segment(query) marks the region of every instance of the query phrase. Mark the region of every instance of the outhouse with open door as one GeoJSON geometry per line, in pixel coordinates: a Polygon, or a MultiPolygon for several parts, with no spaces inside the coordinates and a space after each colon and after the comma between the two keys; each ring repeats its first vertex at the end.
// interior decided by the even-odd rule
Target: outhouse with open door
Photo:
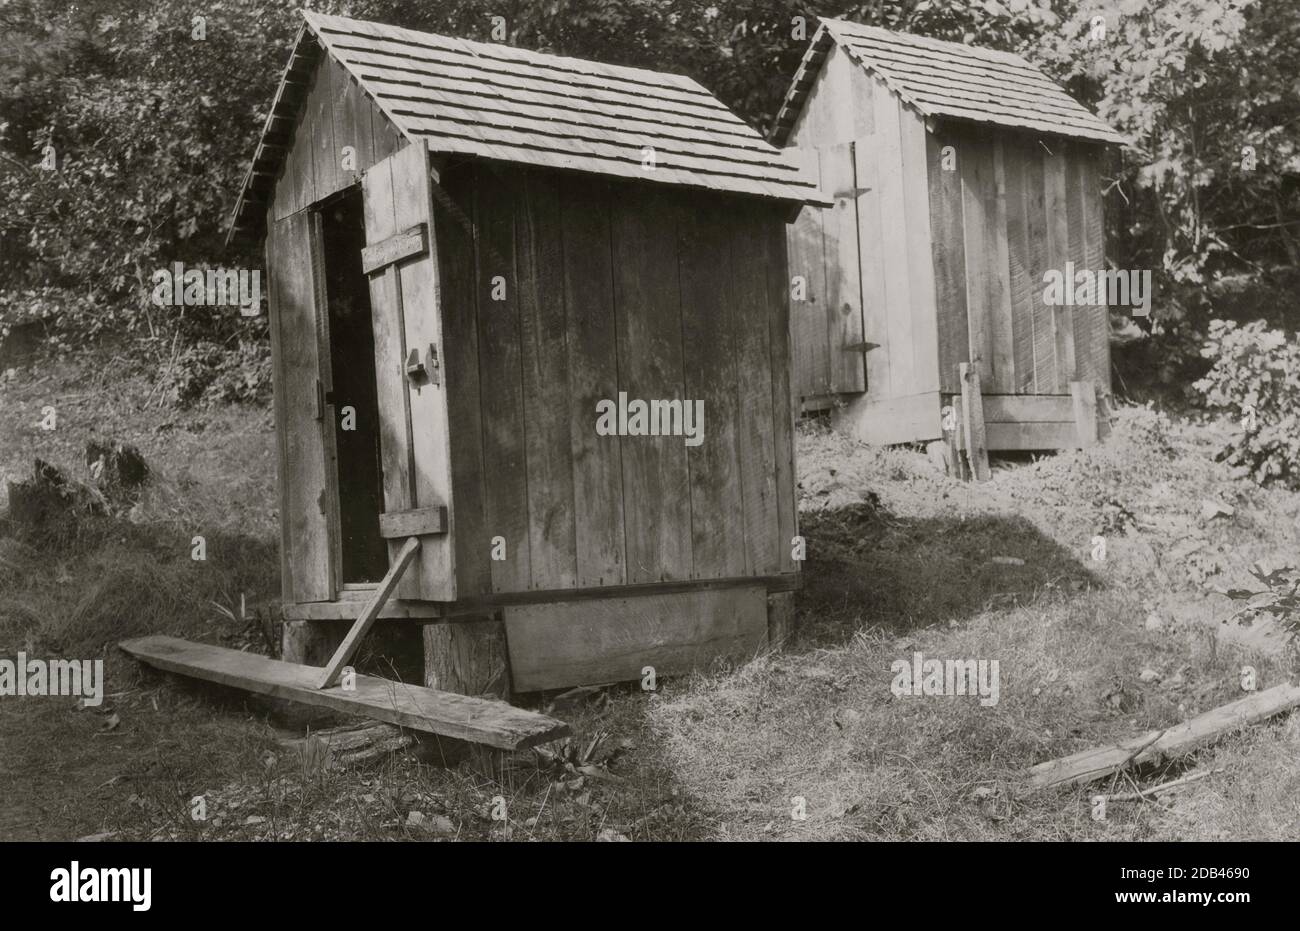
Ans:
{"type": "Polygon", "coordinates": [[[422,627],[425,684],[461,693],[528,691],[678,672],[718,659],[747,659],[787,627],[798,575],[785,228],[805,202],[824,203],[792,154],[781,153],[689,78],[546,55],[307,12],[235,213],[232,235],[264,236],[274,354],[286,659],[321,664],[411,536],[422,545],[381,614],[385,624],[422,627]]]}

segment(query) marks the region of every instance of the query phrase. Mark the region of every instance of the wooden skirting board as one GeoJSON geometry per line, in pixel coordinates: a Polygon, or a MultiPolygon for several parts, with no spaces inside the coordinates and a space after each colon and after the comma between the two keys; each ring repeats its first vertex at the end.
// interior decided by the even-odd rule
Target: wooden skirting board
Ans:
{"type": "MultiPolygon", "coordinates": [[[[676,593],[736,589],[760,586],[770,593],[798,590],[802,583],[798,572],[781,575],[663,582],[581,589],[547,590],[507,593],[466,598],[450,603],[407,600],[389,600],[377,615],[381,619],[412,619],[427,623],[459,617],[471,617],[498,614],[503,607],[511,606],[633,597],[644,597],[676,593]]],[[[341,590],[336,601],[285,604],[281,610],[287,620],[351,620],[357,618],[374,590],[373,586],[341,590]]]]}
{"type": "Polygon", "coordinates": [[[507,607],[504,612],[512,678],[516,691],[532,691],[565,686],[608,683],[641,678],[645,667],[653,667],[657,677],[705,668],[716,659],[746,662],[768,645],[768,598],[762,585],[745,588],[507,607]]]}
{"type": "Polygon", "coordinates": [[[120,648],[145,664],[170,672],[264,695],[396,724],[410,729],[473,742],[502,750],[524,749],[566,736],[571,732],[565,722],[499,701],[450,693],[359,674],[352,690],[339,686],[317,689],[322,668],[278,661],[260,655],[163,636],[149,636],[121,642],[120,648]]]}

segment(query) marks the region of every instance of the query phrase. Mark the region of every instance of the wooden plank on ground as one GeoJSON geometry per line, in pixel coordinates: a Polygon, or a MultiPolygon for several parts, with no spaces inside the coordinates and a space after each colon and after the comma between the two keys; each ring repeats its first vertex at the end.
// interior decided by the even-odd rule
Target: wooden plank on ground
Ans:
{"type": "Polygon", "coordinates": [[[539,590],[573,588],[577,583],[573,445],[570,436],[571,398],[567,350],[559,177],[553,173],[530,171],[524,175],[525,198],[516,221],[516,253],[519,278],[518,301],[522,353],[523,389],[530,547],[531,588],[539,590]]]}
{"type": "Polygon", "coordinates": [[[978,481],[987,481],[990,477],[990,473],[983,412],[979,367],[973,363],[962,363],[959,368],[963,390],[962,395],[963,429],[966,442],[966,449],[974,479],[978,481]]]}
{"type": "Polygon", "coordinates": [[[1081,785],[1116,774],[1127,768],[1159,763],[1183,755],[1235,731],[1300,706],[1300,685],[1282,684],[1226,704],[1170,728],[1150,731],[1116,745],[1094,748],[1066,757],[1034,765],[1028,772],[1028,787],[1031,791],[1049,787],[1081,785]]]}
{"type": "Polygon", "coordinates": [[[949,393],[959,393],[958,364],[971,358],[967,314],[961,174],[957,166],[963,154],[954,137],[929,133],[927,137],[927,168],[929,180],[932,240],[931,248],[935,283],[940,389],[949,393]],[[950,170],[944,167],[944,149],[950,146],[954,149],[950,170]]]}
{"type": "Polygon", "coordinates": [[[596,435],[597,402],[606,399],[616,400],[619,390],[609,215],[614,192],[608,182],[574,175],[561,180],[561,220],[564,240],[563,261],[569,370],[572,399],[570,403],[570,431],[574,464],[575,531],[579,588],[619,585],[627,581],[620,437],[596,435]]]}
{"type": "Polygon", "coordinates": [[[442,692],[418,686],[362,675],[356,676],[355,689],[332,688],[318,691],[315,685],[320,668],[282,662],[255,654],[163,636],[150,636],[121,642],[120,647],[135,658],[157,669],[269,696],[397,724],[410,729],[461,739],[505,750],[524,749],[569,735],[569,728],[564,722],[498,701],[442,692]]]}
{"type": "MultiPolygon", "coordinates": [[[[626,392],[628,403],[658,399],[684,400],[680,294],[678,290],[676,216],[672,203],[652,186],[620,185],[611,207],[615,307],[617,312],[618,374],[619,392],[626,392]]],[[[627,581],[631,583],[690,578],[692,567],[689,476],[685,442],[683,436],[625,435],[617,438],[622,455],[624,522],[627,541],[627,581]]],[[[600,437],[600,442],[610,442],[613,437],[600,437]]],[[[767,407],[770,425],[770,387],[767,407]]],[[[617,404],[618,395],[609,398],[617,404]]]]}
{"type": "Polygon", "coordinates": [[[823,211],[823,239],[825,254],[826,300],[823,307],[829,352],[828,364],[829,378],[828,390],[832,393],[860,392],[865,389],[863,353],[845,348],[862,343],[863,323],[858,244],[858,199],[854,160],[854,143],[846,142],[822,147],[818,150],[822,191],[834,200],[834,206],[823,211]]]}
{"type": "Polygon", "coordinates": [[[407,537],[388,571],[339,646],[327,664],[318,682],[318,688],[327,688],[334,684],[343,669],[351,659],[363,638],[373,625],[382,609],[396,588],[399,580],[414,560],[420,549],[420,540],[416,537],[407,537]]]}
{"type": "Polygon", "coordinates": [[[752,658],[767,645],[767,595],[762,586],[737,589],[564,602],[504,608],[513,682],[518,692],[587,684],[598,684],[642,678],[644,667],[652,666],[657,676],[678,674],[706,667],[718,658],[740,663],[752,658]]]}

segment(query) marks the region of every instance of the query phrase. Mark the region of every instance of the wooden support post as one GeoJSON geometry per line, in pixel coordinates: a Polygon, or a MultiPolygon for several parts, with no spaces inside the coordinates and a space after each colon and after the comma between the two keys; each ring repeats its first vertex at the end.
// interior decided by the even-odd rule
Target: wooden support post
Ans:
{"type": "Polygon", "coordinates": [[[944,441],[947,447],[946,461],[949,475],[960,480],[969,480],[969,475],[964,456],[964,439],[962,427],[962,408],[959,397],[952,397],[949,404],[941,409],[941,420],[944,441]]]}
{"type": "Polygon", "coordinates": [[[1092,383],[1084,381],[1071,381],[1070,386],[1079,448],[1087,448],[1097,445],[1099,436],[1096,393],[1092,383]]]}
{"type": "Polygon", "coordinates": [[[982,397],[978,367],[975,363],[959,363],[959,375],[962,387],[962,424],[965,440],[965,445],[973,478],[977,481],[986,481],[991,477],[985,433],[982,397]]]}
{"type": "Polygon", "coordinates": [[[396,587],[403,573],[413,560],[420,549],[419,537],[410,537],[403,545],[374,595],[359,616],[329,662],[318,683],[320,689],[329,688],[356,651],[358,645],[378,617],[381,610],[396,587]]]}
{"type": "Polygon", "coordinates": [[[777,592],[767,594],[768,641],[772,649],[781,648],[795,632],[795,611],[794,592],[777,592]]]}
{"type": "Polygon", "coordinates": [[[490,695],[505,700],[510,700],[511,687],[504,626],[497,616],[454,620],[424,626],[423,631],[425,686],[443,691],[476,696],[490,695]]]}

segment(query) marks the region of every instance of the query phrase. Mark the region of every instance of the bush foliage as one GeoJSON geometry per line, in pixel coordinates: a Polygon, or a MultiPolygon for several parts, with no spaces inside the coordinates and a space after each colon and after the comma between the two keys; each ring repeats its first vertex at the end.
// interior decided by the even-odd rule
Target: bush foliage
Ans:
{"type": "MultiPolygon", "coordinates": [[[[1225,274],[1260,274],[1279,265],[1300,265],[1300,84],[1300,6],[1289,0],[817,0],[525,0],[505,5],[489,0],[410,4],[400,0],[322,0],[308,5],[323,11],[490,41],[495,17],[505,16],[510,45],[691,75],[760,130],[768,129],[821,14],[1022,53],[1133,141],[1106,171],[1111,252],[1126,267],[1156,270],[1158,322],[1174,327],[1193,309],[1205,320],[1205,284],[1225,274]]],[[[172,263],[258,267],[256,250],[222,252],[222,235],[299,22],[300,0],[178,0],[163,7],[124,0],[8,0],[0,12],[0,329],[39,318],[53,349],[71,350],[115,337],[161,372],[196,365],[193,382],[210,377],[210,344],[238,354],[265,343],[265,322],[221,310],[158,308],[149,303],[150,275],[172,263]]],[[[213,376],[208,382],[234,391],[230,380],[213,376]]]]}
{"type": "Polygon", "coordinates": [[[1229,463],[1246,470],[1261,485],[1274,481],[1300,487],[1300,347],[1280,330],[1266,329],[1263,320],[1241,325],[1232,321],[1214,320],[1201,354],[1214,362],[1209,372],[1194,385],[1208,406],[1228,412],[1237,423],[1221,454],[1229,463]]]}

